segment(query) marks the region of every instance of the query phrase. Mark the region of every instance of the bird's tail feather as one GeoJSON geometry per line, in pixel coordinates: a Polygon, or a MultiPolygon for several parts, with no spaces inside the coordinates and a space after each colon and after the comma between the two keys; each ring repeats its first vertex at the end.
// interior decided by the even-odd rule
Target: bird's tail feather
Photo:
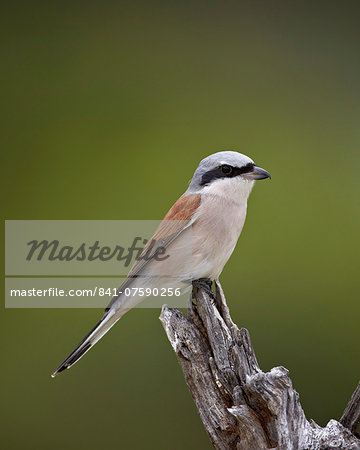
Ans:
{"type": "Polygon", "coordinates": [[[89,351],[91,347],[95,345],[117,321],[121,318],[125,311],[123,311],[120,315],[118,311],[109,310],[111,311],[106,312],[100,321],[96,325],[84,338],[77,346],[51,375],[53,378],[59,373],[69,368],[75,364],[82,356],[89,351]]]}

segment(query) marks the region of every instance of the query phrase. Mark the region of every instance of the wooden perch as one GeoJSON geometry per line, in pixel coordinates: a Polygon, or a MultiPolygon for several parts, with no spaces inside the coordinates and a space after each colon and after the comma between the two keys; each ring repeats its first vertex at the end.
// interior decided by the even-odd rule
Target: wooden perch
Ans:
{"type": "Polygon", "coordinates": [[[354,393],[340,421],[330,420],[326,427],[322,428],[313,421],[307,421],[299,400],[298,394],[293,388],[287,369],[277,366],[265,374],[259,367],[247,330],[239,328],[232,322],[221,286],[216,281],[216,301],[204,290],[194,286],[193,295],[197,304],[190,303],[187,317],[177,309],[171,309],[164,305],[160,318],[171,344],[179,359],[186,381],[213,446],[217,449],[260,450],[264,449],[293,450],[297,449],[316,450],[335,449],[360,450],[360,441],[355,434],[360,414],[360,386],[354,393]]]}
{"type": "Polygon", "coordinates": [[[351,430],[355,434],[358,427],[360,423],[360,381],[350,400],[339,422],[345,427],[351,430]]]}

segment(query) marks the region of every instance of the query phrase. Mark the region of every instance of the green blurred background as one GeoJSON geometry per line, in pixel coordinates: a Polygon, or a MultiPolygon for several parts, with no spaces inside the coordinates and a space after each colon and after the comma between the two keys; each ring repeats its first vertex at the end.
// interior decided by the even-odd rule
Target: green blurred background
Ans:
{"type": "MultiPolygon", "coordinates": [[[[359,124],[360,114],[359,3],[350,1],[146,2],[16,2],[1,8],[1,190],[3,219],[160,219],[178,196],[185,190],[200,159],[223,148],[242,151],[272,173],[272,182],[258,182],[250,198],[247,221],[240,242],[220,278],[236,324],[249,328],[261,368],[268,370],[275,365],[287,366],[307,416],[324,426],[330,418],[339,418],[360,377],[359,348],[359,204],[360,182],[359,124]]],[[[159,310],[138,309],[130,312],[76,367],[52,381],[49,374],[100,317],[101,310],[9,310],[1,309],[1,445],[7,449],[120,449],[204,449],[211,448],[174,355],[158,319],[159,310]]]]}

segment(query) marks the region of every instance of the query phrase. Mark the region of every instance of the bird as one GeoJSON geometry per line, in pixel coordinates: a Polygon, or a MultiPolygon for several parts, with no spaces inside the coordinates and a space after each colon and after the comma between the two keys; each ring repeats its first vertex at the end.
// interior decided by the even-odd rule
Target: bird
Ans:
{"type": "Polygon", "coordinates": [[[61,372],[71,367],[95,345],[125,313],[142,301],[146,301],[142,295],[124,295],[134,288],[176,288],[185,293],[195,285],[209,290],[211,283],[219,277],[226,263],[233,252],[244,225],[247,209],[247,201],[256,180],[271,179],[270,173],[255,164],[250,157],[235,151],[220,151],[201,160],[185,192],[173,205],[165,216],[147,245],[156,243],[156,248],[166,248],[168,258],[141,258],[136,261],[130,270],[128,275],[107,307],[101,319],[52,374],[53,378],[61,372]]]}

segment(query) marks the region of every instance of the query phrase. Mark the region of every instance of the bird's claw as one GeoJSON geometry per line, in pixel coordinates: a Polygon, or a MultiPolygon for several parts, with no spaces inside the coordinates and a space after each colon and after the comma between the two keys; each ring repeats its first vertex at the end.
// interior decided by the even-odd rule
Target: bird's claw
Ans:
{"type": "Polygon", "coordinates": [[[211,280],[208,278],[201,278],[197,280],[193,280],[192,285],[193,283],[193,288],[196,287],[199,289],[201,289],[207,293],[210,297],[212,300],[216,301],[216,296],[212,290],[211,288],[212,286],[212,280],[211,280]]]}

